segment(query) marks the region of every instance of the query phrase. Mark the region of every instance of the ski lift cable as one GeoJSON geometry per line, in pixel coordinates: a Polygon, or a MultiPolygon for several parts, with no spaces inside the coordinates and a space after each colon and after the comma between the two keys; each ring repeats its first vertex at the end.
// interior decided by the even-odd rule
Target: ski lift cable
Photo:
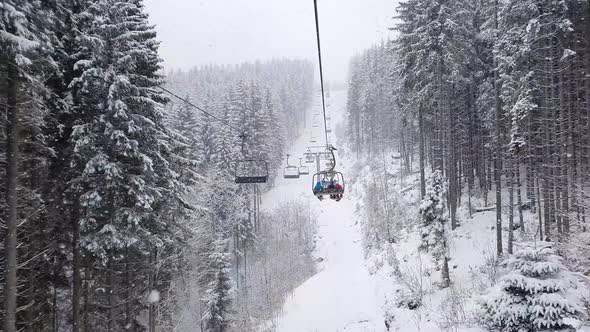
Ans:
{"type": "MultiPolygon", "coordinates": [[[[237,132],[241,132],[239,136],[241,140],[241,151],[242,155],[245,155],[245,142],[248,136],[246,131],[233,126],[193,103],[186,99],[179,96],[175,93],[165,88],[158,86],[161,90],[182,101],[193,107],[204,114],[211,117],[219,122],[219,123],[237,131],[237,132]]],[[[256,176],[240,176],[236,174],[236,182],[241,184],[246,183],[266,183],[268,176],[268,163],[264,160],[246,159],[236,161],[236,172],[241,162],[242,165],[246,164],[257,163],[260,165],[265,164],[263,165],[264,171],[264,175],[260,176],[258,173],[256,176]]]]}
{"type": "Polygon", "coordinates": [[[329,144],[328,140],[327,125],[326,115],[325,100],[324,84],[323,75],[322,61],[321,52],[320,35],[319,24],[317,4],[317,0],[314,0],[314,9],[315,15],[316,31],[317,41],[318,53],[319,65],[320,81],[322,100],[322,104],[323,114],[324,126],[325,138],[326,148],[329,144]]]}
{"type": "Polygon", "coordinates": [[[217,117],[209,112],[198,106],[194,104],[188,100],[179,96],[173,92],[163,87],[159,86],[157,87],[174,97],[184,102],[193,107],[204,114],[211,117],[221,123],[221,124],[226,126],[237,131],[238,132],[243,133],[239,136],[241,137],[246,135],[244,131],[227,123],[227,122],[217,117]]]}

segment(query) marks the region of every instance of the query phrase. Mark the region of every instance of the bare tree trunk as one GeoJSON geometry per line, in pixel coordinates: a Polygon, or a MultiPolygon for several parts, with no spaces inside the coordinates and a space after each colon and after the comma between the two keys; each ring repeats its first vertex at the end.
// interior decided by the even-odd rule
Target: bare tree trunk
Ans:
{"type": "Polygon", "coordinates": [[[540,185],[539,176],[537,172],[536,182],[536,186],[538,210],[538,214],[539,226],[538,224],[539,232],[539,240],[543,240],[543,224],[542,211],[541,202],[540,185]]]}
{"type": "Polygon", "coordinates": [[[525,230],[524,220],[523,216],[522,199],[521,181],[520,166],[519,158],[518,157],[516,158],[515,173],[516,179],[517,201],[519,217],[519,225],[521,234],[524,234],[525,230]]]}
{"type": "MultiPolygon", "coordinates": [[[[494,84],[495,106],[495,140],[494,175],[496,194],[496,247],[498,256],[501,256],[503,252],[502,239],[502,210],[501,206],[502,202],[501,183],[501,161],[502,155],[501,132],[501,111],[500,98],[499,75],[497,67],[498,63],[496,56],[494,58],[494,84]]],[[[498,0],[495,0],[494,21],[494,26],[497,32],[498,28],[498,0]]]]}
{"type": "Polygon", "coordinates": [[[507,171],[509,178],[508,182],[509,202],[509,208],[508,237],[508,243],[507,250],[508,254],[513,254],[514,230],[514,175],[513,164],[509,159],[508,163],[509,163],[507,171]]]}
{"type": "Polygon", "coordinates": [[[420,191],[421,195],[420,198],[423,199],[426,193],[425,174],[425,151],[424,132],[423,113],[423,109],[421,103],[419,106],[419,128],[420,138],[419,151],[420,181],[420,191]]]}
{"type": "Polygon", "coordinates": [[[72,301],[72,332],[80,332],[80,306],[81,284],[81,267],[79,241],[80,234],[79,233],[79,208],[76,202],[72,208],[71,220],[73,231],[72,245],[73,257],[72,276],[73,280],[72,301]]]}
{"type": "MultiPolygon", "coordinates": [[[[456,216],[457,202],[457,161],[456,157],[455,134],[456,129],[453,113],[454,109],[449,101],[445,101],[446,117],[446,131],[448,138],[447,144],[448,148],[448,154],[447,161],[449,188],[448,199],[450,211],[451,223],[451,229],[454,230],[457,226],[456,216]]],[[[450,95],[455,99],[455,87],[454,84],[451,88],[450,95]]],[[[450,92],[445,90],[445,95],[450,92]]]]}
{"type": "MultiPolygon", "coordinates": [[[[149,316],[149,332],[156,332],[156,305],[150,301],[149,306],[149,310],[148,314],[149,316]]],[[[156,281],[156,274],[154,271],[150,271],[148,277],[148,291],[150,293],[156,289],[155,285],[156,281]]],[[[158,250],[154,249],[154,253],[150,259],[152,266],[156,266],[157,262],[157,251],[158,250]]],[[[154,270],[156,269],[151,269],[154,270]]]]}
{"type": "Polygon", "coordinates": [[[109,252],[110,256],[108,259],[107,270],[108,268],[107,275],[107,303],[108,307],[107,312],[107,332],[115,331],[114,328],[116,326],[115,321],[115,315],[114,311],[115,305],[114,293],[115,289],[115,281],[114,274],[113,259],[114,255],[109,252]]]}
{"type": "Polygon", "coordinates": [[[7,67],[7,78],[8,84],[6,100],[7,114],[6,143],[6,198],[7,212],[5,242],[5,273],[4,298],[4,332],[16,332],[17,290],[17,245],[18,203],[17,191],[18,185],[19,145],[19,120],[18,95],[20,79],[16,68],[13,63],[9,63],[7,67]]]}

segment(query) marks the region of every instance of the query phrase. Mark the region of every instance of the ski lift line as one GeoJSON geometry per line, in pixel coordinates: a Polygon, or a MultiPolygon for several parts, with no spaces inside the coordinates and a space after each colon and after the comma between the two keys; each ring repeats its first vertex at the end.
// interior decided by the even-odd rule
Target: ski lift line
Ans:
{"type": "Polygon", "coordinates": [[[188,100],[179,96],[173,92],[163,87],[159,86],[157,87],[174,97],[184,102],[193,107],[204,114],[211,117],[221,123],[221,124],[226,126],[239,132],[243,133],[244,136],[243,130],[233,126],[200,107],[194,104],[188,100]]]}
{"type": "Polygon", "coordinates": [[[321,87],[322,107],[323,111],[324,125],[325,138],[326,148],[329,144],[328,140],[327,125],[326,116],[325,99],[324,84],[323,77],[322,60],[321,53],[320,34],[318,14],[317,4],[317,0],[314,0],[314,10],[315,14],[316,32],[317,39],[318,55],[319,63],[320,83],[321,87]]]}

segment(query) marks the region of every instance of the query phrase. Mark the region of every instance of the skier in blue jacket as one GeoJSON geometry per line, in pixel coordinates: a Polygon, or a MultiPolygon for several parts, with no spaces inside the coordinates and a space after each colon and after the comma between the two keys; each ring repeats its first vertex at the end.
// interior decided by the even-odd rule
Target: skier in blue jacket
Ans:
{"type": "Polygon", "coordinates": [[[315,186],[313,190],[314,190],[314,193],[321,192],[322,188],[322,185],[320,181],[318,181],[315,186]]]}

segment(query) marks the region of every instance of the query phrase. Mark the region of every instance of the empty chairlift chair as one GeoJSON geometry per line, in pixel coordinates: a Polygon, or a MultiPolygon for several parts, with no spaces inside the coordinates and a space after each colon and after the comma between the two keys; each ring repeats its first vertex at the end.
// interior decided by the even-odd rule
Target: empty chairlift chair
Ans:
{"type": "Polygon", "coordinates": [[[302,175],[309,175],[310,171],[309,172],[309,167],[305,165],[303,165],[303,161],[301,160],[304,158],[300,158],[299,174],[302,175]]]}
{"type": "Polygon", "coordinates": [[[306,162],[307,164],[311,164],[315,163],[315,155],[310,151],[309,151],[304,154],[305,156],[306,162]]]}
{"type": "Polygon", "coordinates": [[[283,173],[283,177],[286,179],[298,179],[300,176],[299,172],[299,168],[297,166],[293,166],[289,164],[289,155],[287,155],[287,166],[284,168],[283,173]]]}
{"type": "Polygon", "coordinates": [[[256,183],[266,183],[268,180],[268,163],[264,160],[240,160],[236,162],[235,175],[235,182],[239,184],[256,183]]]}

